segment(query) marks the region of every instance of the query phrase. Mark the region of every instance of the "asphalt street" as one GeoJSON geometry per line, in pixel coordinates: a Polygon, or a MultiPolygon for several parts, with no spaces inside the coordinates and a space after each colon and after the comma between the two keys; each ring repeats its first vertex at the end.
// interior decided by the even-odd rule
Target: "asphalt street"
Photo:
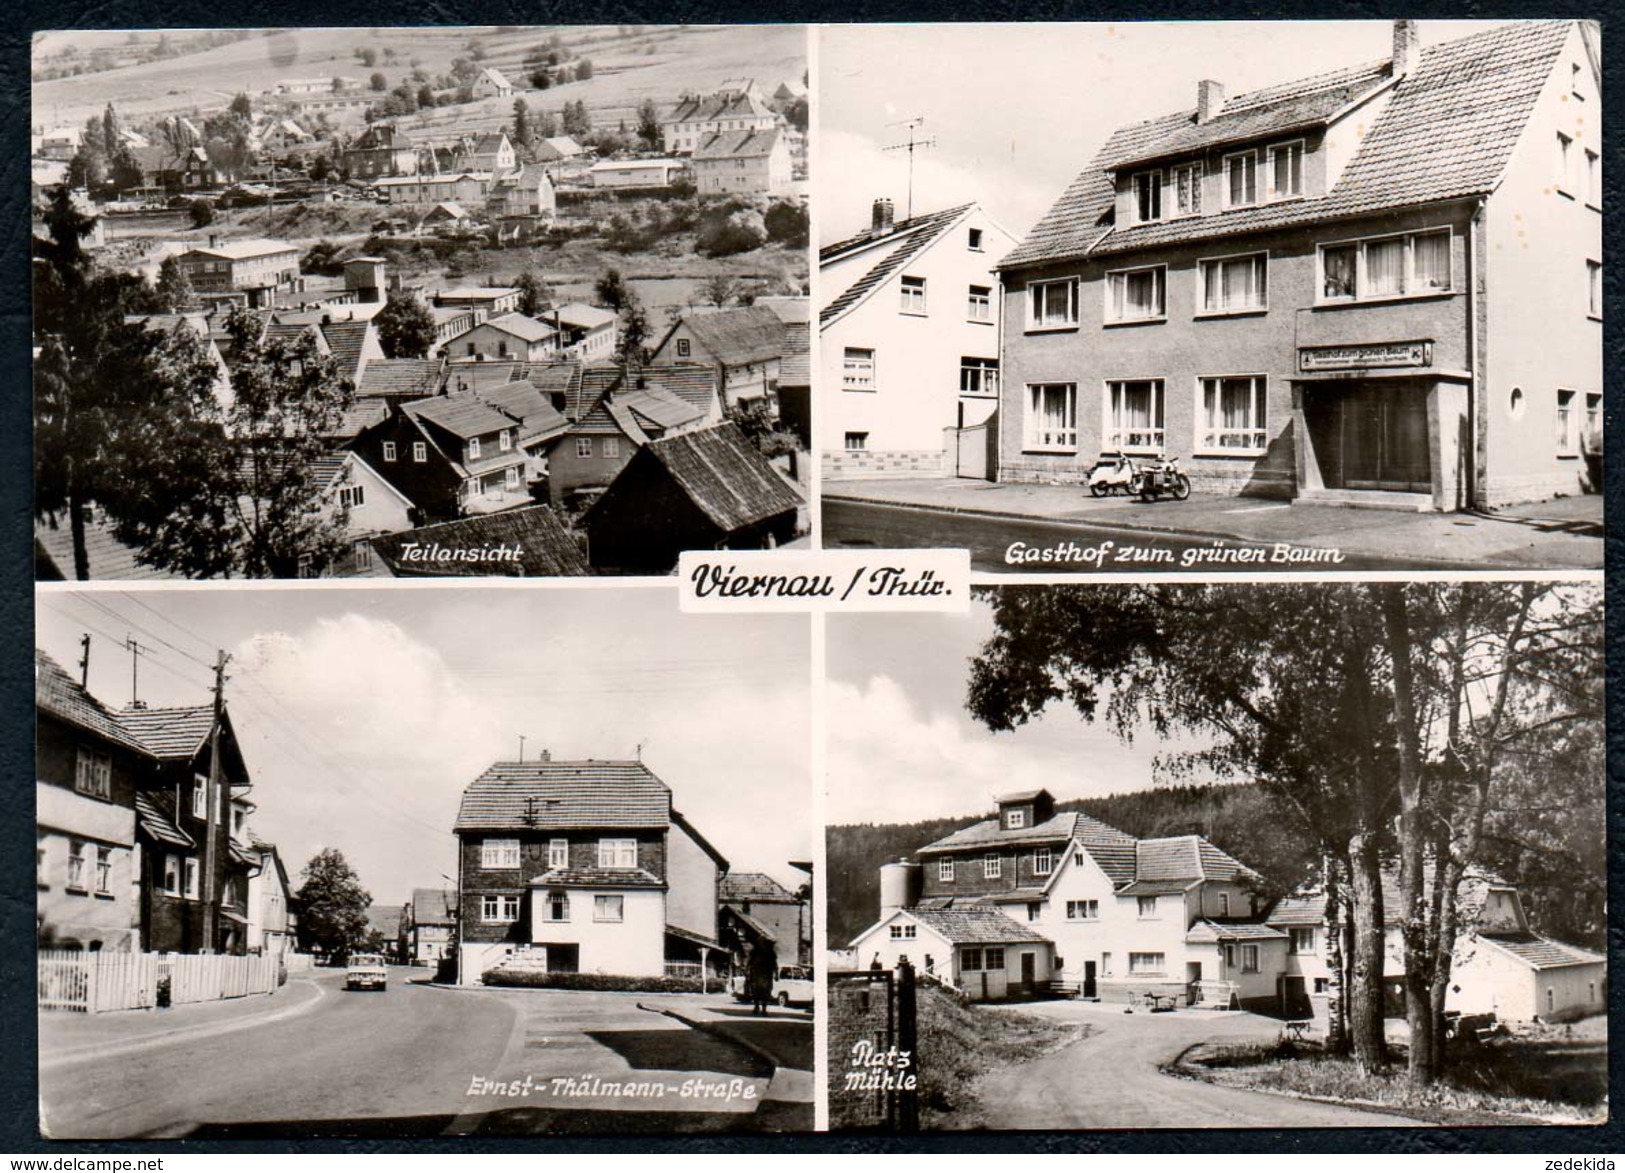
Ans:
{"type": "Polygon", "coordinates": [[[811,1128],[811,1105],[788,1066],[810,1053],[811,1016],[781,1011],[784,1019],[742,1044],[723,1032],[694,1027],[714,1012],[696,995],[686,1022],[642,1006],[661,998],[583,992],[445,989],[428,986],[424,970],[395,969],[387,991],[345,991],[340,972],[313,971],[271,997],[198,1008],[41,1020],[41,1131],[58,1139],[335,1137],[708,1132],[811,1128]]]}

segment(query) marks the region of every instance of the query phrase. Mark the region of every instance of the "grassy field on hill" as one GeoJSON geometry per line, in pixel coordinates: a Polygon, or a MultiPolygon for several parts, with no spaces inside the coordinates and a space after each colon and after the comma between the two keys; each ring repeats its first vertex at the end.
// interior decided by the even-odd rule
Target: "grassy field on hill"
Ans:
{"type": "MultiPolygon", "coordinates": [[[[478,39],[486,55],[482,63],[502,70],[533,109],[557,111],[565,101],[584,100],[599,124],[613,126],[648,96],[667,104],[685,90],[708,91],[730,77],[753,77],[769,91],[782,80],[800,80],[806,68],[805,26],[758,25],[754,26],[543,26],[520,28],[318,28],[283,30],[195,54],[39,83],[32,88],[32,122],[37,125],[77,125],[111,101],[127,120],[145,120],[175,111],[222,109],[236,92],[263,93],[282,78],[340,75],[363,81],[373,72],[353,56],[356,49],[393,50],[395,60],[375,65],[392,87],[406,80],[416,59],[432,76],[448,72],[453,58],[468,55],[470,40],[478,39]],[[558,31],[570,51],[593,60],[593,78],[543,91],[530,89],[521,63],[528,50],[545,44],[558,31]]],[[[432,133],[488,129],[511,119],[513,98],[490,100],[437,109],[406,123],[432,133]]],[[[65,34],[50,34],[35,44],[58,48],[65,34]]]]}

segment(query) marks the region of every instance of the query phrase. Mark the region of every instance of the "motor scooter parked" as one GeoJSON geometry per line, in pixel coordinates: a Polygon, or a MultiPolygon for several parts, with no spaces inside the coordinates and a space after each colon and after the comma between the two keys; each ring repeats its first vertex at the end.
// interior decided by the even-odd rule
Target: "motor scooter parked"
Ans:
{"type": "Polygon", "coordinates": [[[1136,467],[1130,490],[1147,502],[1154,501],[1165,492],[1177,500],[1186,500],[1191,494],[1191,485],[1189,479],[1178,467],[1178,458],[1162,456],[1156,460],[1136,467]]]}
{"type": "Polygon", "coordinates": [[[1102,454],[1088,477],[1088,487],[1094,497],[1103,497],[1120,493],[1129,494],[1135,491],[1132,487],[1138,466],[1127,454],[1120,452],[1102,454]]]}

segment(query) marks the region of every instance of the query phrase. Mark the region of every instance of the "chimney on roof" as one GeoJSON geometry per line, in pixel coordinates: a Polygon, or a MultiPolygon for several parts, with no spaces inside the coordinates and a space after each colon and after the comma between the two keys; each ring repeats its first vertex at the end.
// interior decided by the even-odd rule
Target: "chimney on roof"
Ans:
{"type": "Polygon", "coordinates": [[[1225,99],[1223,84],[1219,80],[1205,79],[1198,82],[1197,108],[1196,121],[1198,125],[1207,123],[1221,112],[1225,99]]]}
{"type": "Polygon", "coordinates": [[[888,198],[880,198],[873,202],[871,235],[879,237],[888,234],[894,229],[894,207],[892,201],[888,198]]]}
{"type": "Polygon", "coordinates": [[[543,762],[551,762],[551,754],[549,749],[543,749],[540,753],[539,760],[543,762]]]}
{"type": "Polygon", "coordinates": [[[1414,20],[1396,19],[1393,24],[1392,76],[1397,79],[1409,74],[1418,63],[1420,51],[1418,27],[1414,20]]]}

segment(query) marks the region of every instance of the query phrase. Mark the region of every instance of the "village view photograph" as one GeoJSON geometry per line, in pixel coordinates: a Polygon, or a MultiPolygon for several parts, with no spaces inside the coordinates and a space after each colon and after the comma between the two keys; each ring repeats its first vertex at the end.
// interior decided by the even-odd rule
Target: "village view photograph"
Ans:
{"type": "Polygon", "coordinates": [[[1603,592],[1598,584],[1526,582],[1303,584],[1060,585],[983,588],[968,615],[831,616],[827,622],[827,1085],[831,1129],[897,1133],[942,1129],[1295,1128],[1603,1124],[1608,1114],[1603,592]]]}
{"type": "Polygon", "coordinates": [[[47,1139],[210,1139],[803,1132],[814,1128],[809,618],[801,615],[683,616],[663,585],[583,590],[533,588],[83,592],[39,587],[35,657],[39,1130],[47,1139]]]}
{"type": "Polygon", "coordinates": [[[819,28],[818,143],[821,532],[826,547],[967,547],[979,573],[1256,573],[1262,570],[1598,569],[1602,566],[1603,302],[1600,30],[1586,21],[1358,21],[846,26],[819,28]],[[966,77],[1019,74],[1023,85],[989,89],[966,77]]]}
{"type": "Polygon", "coordinates": [[[31,137],[36,577],[42,580],[668,574],[684,548],[770,548],[806,539],[811,480],[807,28],[772,24],[44,31],[32,43],[31,137]]]}

